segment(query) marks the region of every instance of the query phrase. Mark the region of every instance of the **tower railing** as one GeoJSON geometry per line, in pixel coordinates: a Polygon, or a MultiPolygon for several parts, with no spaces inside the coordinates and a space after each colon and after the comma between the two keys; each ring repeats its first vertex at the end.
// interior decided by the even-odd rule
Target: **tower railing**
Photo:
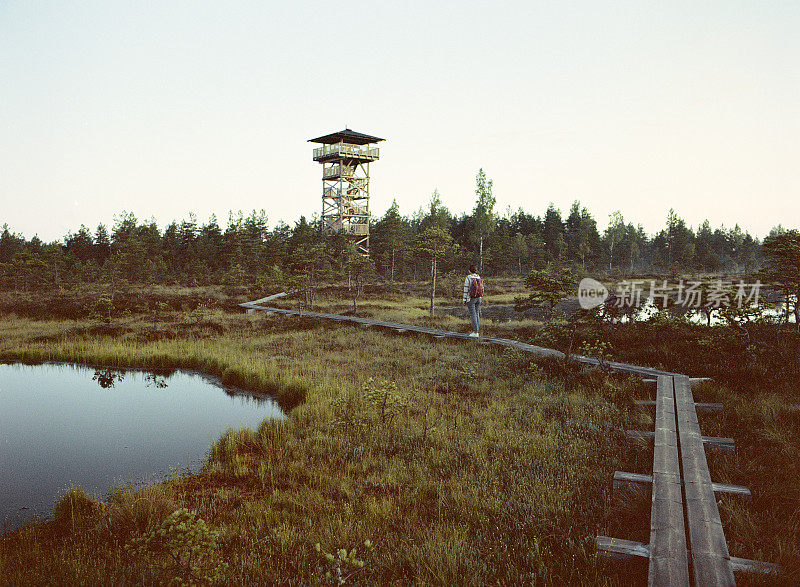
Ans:
{"type": "Polygon", "coordinates": [[[339,177],[355,177],[355,169],[351,167],[335,164],[323,170],[323,179],[327,179],[339,177]]]}
{"type": "Polygon", "coordinates": [[[349,224],[342,227],[342,231],[349,235],[360,236],[365,236],[369,235],[369,224],[349,224]]]}
{"type": "Polygon", "coordinates": [[[352,203],[352,201],[343,201],[341,208],[342,213],[348,216],[363,216],[367,217],[369,215],[368,208],[365,206],[352,203]]]}
{"type": "Polygon", "coordinates": [[[331,156],[348,155],[359,158],[379,159],[379,148],[375,147],[371,148],[363,146],[343,143],[324,145],[313,150],[313,159],[315,160],[331,156]]]}

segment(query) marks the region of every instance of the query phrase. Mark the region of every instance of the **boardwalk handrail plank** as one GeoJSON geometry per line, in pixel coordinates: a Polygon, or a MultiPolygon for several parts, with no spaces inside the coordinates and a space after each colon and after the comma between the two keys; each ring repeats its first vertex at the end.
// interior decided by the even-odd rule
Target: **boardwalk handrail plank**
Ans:
{"type": "Polygon", "coordinates": [[[681,461],[684,484],[687,523],[694,581],[696,585],[735,585],[734,575],[704,450],[689,380],[687,376],[676,376],[674,380],[679,442],[681,449],[681,461]]]}
{"type": "Polygon", "coordinates": [[[657,385],[654,460],[653,464],[648,585],[689,586],[688,558],[686,552],[686,537],[683,513],[681,485],[672,376],[659,376],[657,385]]]}

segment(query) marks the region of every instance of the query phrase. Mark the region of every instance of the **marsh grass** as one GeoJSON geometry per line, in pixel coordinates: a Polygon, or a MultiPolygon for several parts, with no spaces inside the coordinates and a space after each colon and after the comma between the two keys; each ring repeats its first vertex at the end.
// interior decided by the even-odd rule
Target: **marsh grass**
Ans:
{"type": "Polygon", "coordinates": [[[268,358],[262,359],[252,351],[252,342],[239,335],[227,341],[212,339],[185,338],[141,343],[136,336],[107,337],[75,332],[75,326],[65,325],[60,332],[51,326],[47,337],[25,346],[20,344],[24,339],[24,332],[36,327],[35,323],[25,319],[12,320],[12,336],[0,348],[0,361],[16,361],[28,363],[55,362],[74,362],[103,367],[152,369],[158,372],[170,372],[176,369],[195,370],[219,378],[223,384],[273,395],[285,409],[303,403],[308,387],[296,379],[294,374],[278,367],[276,363],[268,358]]]}
{"type": "MultiPolygon", "coordinates": [[[[332,567],[314,546],[321,544],[327,553],[372,544],[350,584],[524,584],[627,583],[644,580],[646,563],[611,564],[595,556],[594,536],[604,534],[648,542],[649,493],[611,496],[613,470],[651,472],[652,448],[627,442],[619,430],[652,428],[652,414],[632,408],[632,399],[648,397],[648,389],[636,381],[574,369],[565,392],[563,364],[535,361],[523,353],[414,335],[400,335],[299,317],[232,314],[219,307],[204,311],[201,321],[187,315],[194,307],[162,313],[157,327],[176,333],[175,339],[153,340],[153,320],[145,314],[114,319],[122,334],[93,333],[85,324],[13,318],[3,321],[0,360],[72,361],[121,367],[192,368],[218,377],[232,385],[275,394],[293,408],[283,421],[265,421],[256,429],[229,430],[210,447],[208,460],[201,473],[142,488],[121,488],[104,501],[78,507],[81,522],[73,527],[69,504],[87,504],[80,494],[60,500],[60,514],[49,524],[31,524],[0,540],[0,576],[18,584],[158,582],[145,559],[125,550],[124,545],[160,526],[176,509],[187,508],[215,532],[215,550],[226,563],[219,583],[325,583],[332,567]]],[[[742,393],[707,385],[696,392],[699,401],[722,401],[735,407],[719,419],[702,421],[703,434],[735,436],[739,452],[733,460],[711,458],[712,476],[721,481],[750,485],[755,495],[752,504],[722,503],[731,554],[782,563],[791,575],[796,563],[798,491],[769,488],[776,475],[781,487],[797,486],[796,399],[774,394],[745,404],[742,393]],[[764,458],[764,447],[777,453],[783,470],[775,474],[764,458]]],[[[392,292],[368,291],[358,310],[390,320],[458,329],[468,323],[452,316],[427,317],[423,294],[405,293],[401,284],[392,292]]],[[[542,325],[486,325],[486,333],[530,340],[542,325]]],[[[317,309],[351,308],[345,294],[332,291],[318,297],[317,309]]]]}
{"type": "MultiPolygon", "coordinates": [[[[720,510],[731,554],[751,559],[782,564],[784,571],[784,581],[800,584],[800,403],[784,394],[767,391],[754,397],[752,393],[736,392],[714,383],[705,383],[695,394],[724,404],[723,412],[701,416],[700,424],[704,434],[712,436],[728,436],[735,439],[736,453],[709,453],[709,466],[720,481],[749,487],[752,494],[752,502],[729,498],[721,499],[720,510]]],[[[758,584],[758,577],[749,577],[749,581],[758,584]]]]}
{"type": "Polygon", "coordinates": [[[53,526],[63,532],[73,532],[86,529],[87,523],[91,521],[94,517],[93,515],[98,508],[97,500],[92,498],[86,494],[82,487],[78,486],[69,488],[56,503],[54,508],[53,517],[53,526]]]}

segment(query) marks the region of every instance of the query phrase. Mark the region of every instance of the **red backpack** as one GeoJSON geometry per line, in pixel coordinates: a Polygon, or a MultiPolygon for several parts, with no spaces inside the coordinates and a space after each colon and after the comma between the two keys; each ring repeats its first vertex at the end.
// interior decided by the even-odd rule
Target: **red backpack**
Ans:
{"type": "Polygon", "coordinates": [[[469,294],[471,298],[482,298],[484,294],[484,280],[481,278],[475,278],[471,280],[469,294]]]}

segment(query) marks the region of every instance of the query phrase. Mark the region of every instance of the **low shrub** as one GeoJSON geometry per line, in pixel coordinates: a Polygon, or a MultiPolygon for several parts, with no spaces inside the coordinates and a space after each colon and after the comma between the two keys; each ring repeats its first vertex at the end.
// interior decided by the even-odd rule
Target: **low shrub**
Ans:
{"type": "Polygon", "coordinates": [[[196,513],[182,507],[170,514],[161,524],[149,531],[133,539],[125,546],[125,550],[136,557],[151,561],[150,570],[155,571],[159,566],[171,584],[213,584],[221,578],[228,565],[220,559],[215,550],[219,533],[210,529],[204,520],[197,518],[196,513]]]}

